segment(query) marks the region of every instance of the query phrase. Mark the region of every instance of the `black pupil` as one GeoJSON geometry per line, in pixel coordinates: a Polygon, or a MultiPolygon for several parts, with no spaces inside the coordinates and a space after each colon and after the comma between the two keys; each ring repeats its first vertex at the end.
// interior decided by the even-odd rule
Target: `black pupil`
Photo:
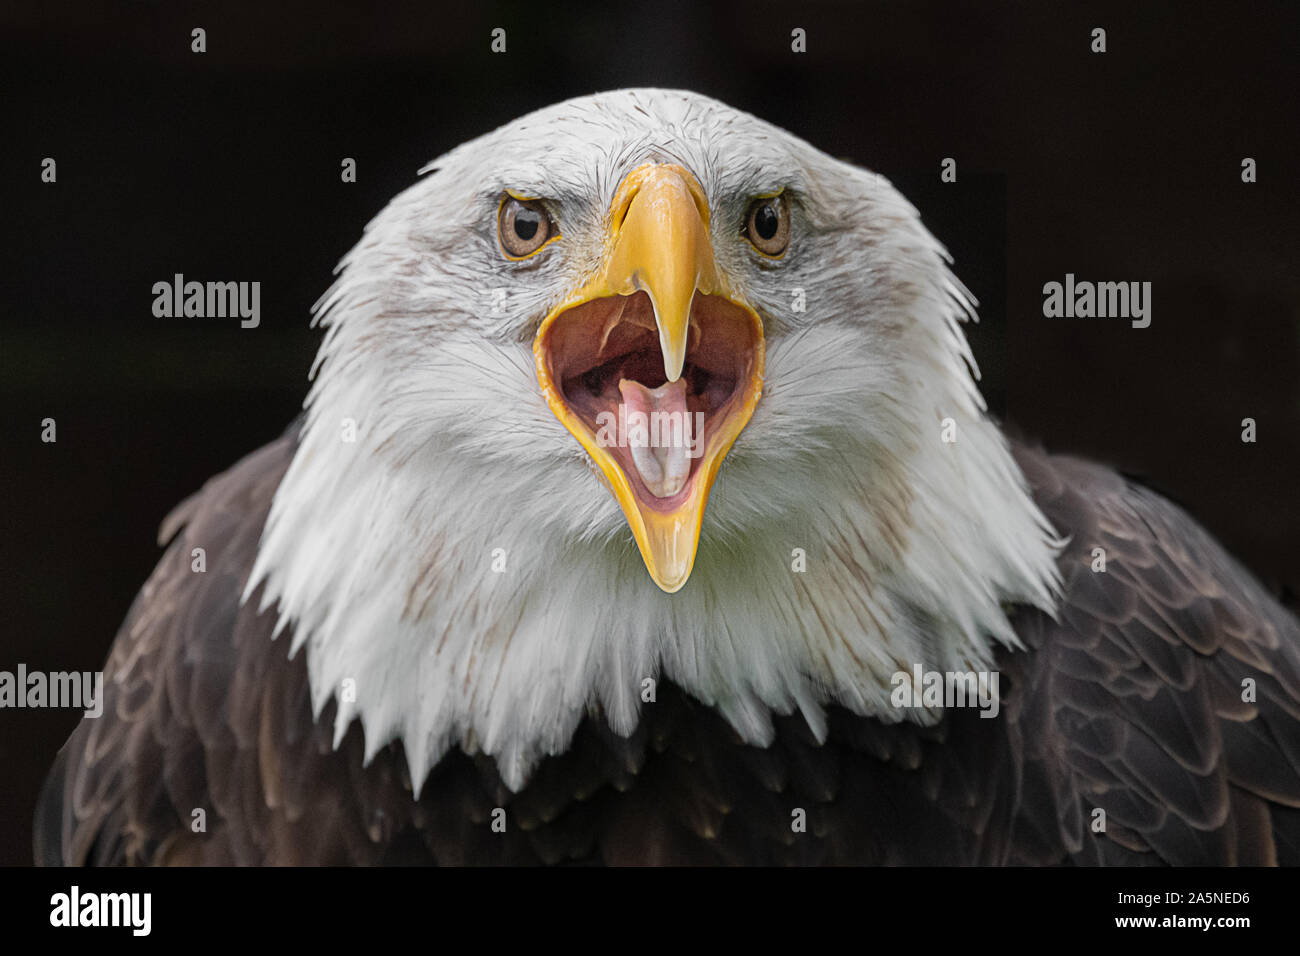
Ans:
{"type": "Polygon", "coordinates": [[[770,204],[764,204],[755,211],[754,220],[755,229],[760,238],[764,240],[770,240],[777,234],[779,222],[778,214],[770,204]]]}
{"type": "Polygon", "coordinates": [[[514,219],[514,231],[519,238],[526,241],[532,240],[536,236],[541,223],[541,216],[538,211],[525,207],[521,207],[516,212],[514,219]]]}

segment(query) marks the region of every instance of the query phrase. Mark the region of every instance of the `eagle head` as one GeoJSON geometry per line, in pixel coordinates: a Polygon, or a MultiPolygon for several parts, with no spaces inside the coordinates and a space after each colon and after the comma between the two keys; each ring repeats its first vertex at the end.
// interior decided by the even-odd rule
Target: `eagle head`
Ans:
{"type": "Polygon", "coordinates": [[[887,720],[935,718],[889,707],[890,675],[917,665],[942,670],[988,667],[995,643],[1014,643],[1006,605],[1053,606],[1055,541],[975,388],[976,367],[960,328],[974,305],[912,207],[883,177],[832,158],[785,131],[696,93],[640,89],[581,97],[534,113],[446,153],[371,222],[315,311],[325,330],[296,456],[277,493],[245,597],[258,587],[307,654],[316,711],[335,698],[337,736],[361,718],[369,754],[400,738],[417,788],[449,746],[492,754],[507,785],[520,787],[542,755],[563,751],[584,714],[630,734],[658,679],[669,679],[723,714],[746,741],[770,742],[772,714],[799,711],[820,736],[828,703],[887,720]]]}

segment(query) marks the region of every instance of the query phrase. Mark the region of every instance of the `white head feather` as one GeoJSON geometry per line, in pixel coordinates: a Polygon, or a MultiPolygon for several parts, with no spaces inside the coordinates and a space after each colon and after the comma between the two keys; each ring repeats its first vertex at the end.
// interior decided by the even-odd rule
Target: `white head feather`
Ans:
{"type": "Polygon", "coordinates": [[[317,309],[324,336],[297,454],[277,494],[245,597],[265,580],[264,606],[277,601],[281,625],[292,623],[294,652],[305,645],[316,713],[336,695],[338,738],[355,717],[363,721],[368,755],[401,738],[416,789],[450,746],[491,754],[509,786],[522,787],[540,756],[564,751],[584,714],[597,713],[621,734],[636,728],[644,679],[669,679],[724,715],[744,739],[761,746],[772,740],[771,714],[799,710],[820,736],[829,702],[888,721],[936,719],[935,713],[890,706],[890,676],[915,664],[937,671],[988,669],[996,644],[1016,644],[1003,604],[1054,605],[1056,544],[971,379],[975,366],[959,326],[973,305],[909,202],[879,176],[836,160],[776,127],[697,94],[629,89],[576,99],[534,113],[448,153],[372,221],[317,309]],[[666,595],[647,574],[620,508],[539,392],[530,344],[542,318],[599,267],[611,198],[625,174],[647,161],[677,162],[695,174],[709,199],[716,262],[762,317],[768,345],[763,399],[723,465],[709,502],[693,574],[681,592],[666,595]],[[503,258],[496,243],[496,207],[505,188],[550,199],[564,238],[548,254],[518,263],[503,258]],[[738,227],[750,199],[783,186],[793,199],[791,252],[776,266],[746,252],[738,227]],[[956,443],[940,441],[945,418],[956,423],[956,443]],[[806,550],[807,571],[791,571],[795,548],[806,550]],[[806,290],[806,312],[790,311],[796,288],[806,290]],[[349,678],[356,695],[337,693],[349,678]]]}

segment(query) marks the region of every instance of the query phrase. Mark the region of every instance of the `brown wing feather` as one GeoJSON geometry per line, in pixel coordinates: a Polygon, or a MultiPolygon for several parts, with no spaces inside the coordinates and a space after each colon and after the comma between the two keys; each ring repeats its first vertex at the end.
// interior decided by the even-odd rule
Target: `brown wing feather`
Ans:
{"type": "Polygon", "coordinates": [[[238,600],[273,493],[291,457],[294,442],[288,436],[252,454],[176,508],[162,526],[161,543],[172,542],[129,611],[105,666],[105,710],[99,719],[84,719],[64,747],[46,785],[38,822],[37,859],[49,862],[105,864],[167,859],[200,861],[209,843],[191,829],[193,810],[203,810],[210,824],[219,824],[233,797],[222,787],[238,749],[231,729],[234,697],[228,693],[240,666],[239,638],[253,632],[266,642],[273,621],[239,607],[238,600]],[[200,547],[206,552],[206,572],[191,570],[191,551],[200,547]]]}
{"type": "Polygon", "coordinates": [[[1300,863],[1295,851],[1300,817],[1300,625],[1258,582],[1176,506],[1096,465],[1020,449],[1017,456],[1045,513],[1071,540],[1060,562],[1067,589],[1059,624],[1040,614],[1027,614],[1019,631],[1036,653],[1014,662],[1047,704],[1032,720],[1021,719],[1025,739],[1037,739],[1037,773],[1051,780],[1066,823],[1099,808],[1106,811],[1106,834],[1085,831],[1083,844],[1062,828],[1062,842],[1075,860],[1185,864],[1300,863]],[[1093,548],[1105,549],[1106,572],[1093,572],[1093,548]],[[1256,700],[1243,702],[1243,681],[1254,681],[1256,700]]]}

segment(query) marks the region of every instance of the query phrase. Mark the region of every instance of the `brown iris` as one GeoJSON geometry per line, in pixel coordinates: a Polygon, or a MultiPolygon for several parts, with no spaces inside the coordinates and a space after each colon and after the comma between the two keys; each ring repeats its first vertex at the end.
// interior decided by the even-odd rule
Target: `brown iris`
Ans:
{"type": "Polygon", "coordinates": [[[523,258],[536,252],[558,234],[542,203],[537,200],[524,200],[508,195],[500,206],[498,223],[500,243],[507,255],[513,258],[523,258]]]}
{"type": "Polygon", "coordinates": [[[783,195],[758,198],[750,206],[746,214],[744,229],[745,236],[759,252],[766,256],[777,257],[784,253],[789,243],[790,223],[788,203],[783,195]]]}

